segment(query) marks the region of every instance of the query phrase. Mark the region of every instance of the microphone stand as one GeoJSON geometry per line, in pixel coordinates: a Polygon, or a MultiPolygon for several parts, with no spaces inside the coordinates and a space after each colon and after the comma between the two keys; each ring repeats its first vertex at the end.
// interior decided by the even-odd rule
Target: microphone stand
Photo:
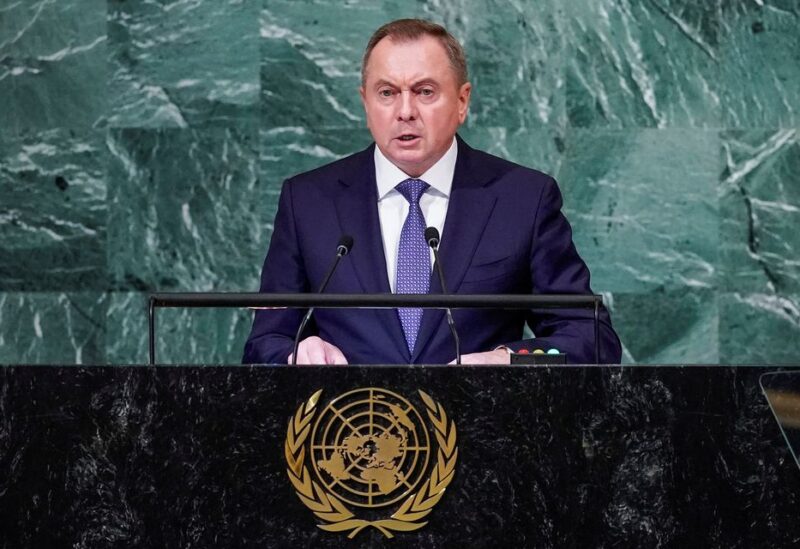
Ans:
{"type": "MultiPolygon", "coordinates": [[[[337,254],[322,283],[317,293],[321,294],[324,290],[343,256],[348,254],[353,244],[352,238],[348,237],[342,237],[337,247],[337,254]]],[[[297,356],[299,345],[301,335],[312,315],[315,309],[312,306],[307,312],[300,325],[295,337],[292,358],[292,365],[297,365],[297,356]]]]}
{"type": "MultiPolygon", "coordinates": [[[[448,294],[442,266],[440,262],[438,250],[439,244],[439,236],[438,231],[434,228],[430,228],[426,230],[426,241],[433,251],[436,269],[442,289],[443,294],[448,294]]],[[[445,310],[448,324],[455,344],[456,358],[456,364],[461,366],[460,340],[456,330],[451,310],[448,306],[445,310]]]]}

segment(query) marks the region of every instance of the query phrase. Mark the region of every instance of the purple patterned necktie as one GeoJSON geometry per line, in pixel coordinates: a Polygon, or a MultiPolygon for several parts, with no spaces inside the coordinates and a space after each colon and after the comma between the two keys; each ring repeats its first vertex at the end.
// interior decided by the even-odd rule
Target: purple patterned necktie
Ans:
{"type": "MultiPolygon", "coordinates": [[[[396,282],[396,294],[426,294],[429,290],[431,269],[430,252],[424,238],[425,222],[419,203],[420,197],[430,185],[419,179],[408,179],[395,186],[396,190],[404,196],[409,203],[409,211],[401,231],[397,261],[396,282]]],[[[420,325],[423,312],[422,308],[398,308],[398,313],[404,333],[409,351],[413,354],[415,344],[420,325]]]]}

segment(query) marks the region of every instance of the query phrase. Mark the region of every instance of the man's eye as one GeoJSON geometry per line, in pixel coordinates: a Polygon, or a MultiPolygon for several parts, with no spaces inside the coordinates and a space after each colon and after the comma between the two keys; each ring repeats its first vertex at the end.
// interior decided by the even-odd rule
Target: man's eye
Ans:
{"type": "Polygon", "coordinates": [[[392,96],[393,94],[393,92],[391,90],[387,89],[382,89],[384,90],[379,90],[378,94],[382,97],[386,97],[387,98],[392,96]]]}
{"type": "Polygon", "coordinates": [[[434,94],[434,90],[433,90],[429,88],[424,88],[419,91],[420,95],[425,96],[431,96],[434,94]]]}

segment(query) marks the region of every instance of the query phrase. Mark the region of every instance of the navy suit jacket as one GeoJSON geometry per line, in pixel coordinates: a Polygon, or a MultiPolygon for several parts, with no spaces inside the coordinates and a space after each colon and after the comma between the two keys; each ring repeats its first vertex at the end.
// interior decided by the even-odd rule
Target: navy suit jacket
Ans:
{"type": "MultiPolygon", "coordinates": [[[[569,224],[561,212],[562,199],[555,180],[545,174],[470,148],[458,137],[458,154],[440,249],[448,289],[454,293],[483,294],[591,294],[589,271],[575,249],[569,224]]],[[[328,293],[390,293],[378,213],[373,144],[366,150],[288,180],[283,184],[274,230],[262,272],[260,292],[276,293],[315,292],[331,264],[341,234],[354,237],[352,252],[342,259],[327,288],[328,293]]],[[[339,347],[351,364],[384,363],[447,363],[455,358],[454,345],[442,310],[425,309],[413,356],[408,350],[396,310],[316,309],[313,324],[304,336],[314,334],[339,347]]],[[[459,309],[452,311],[464,353],[487,351],[504,344],[513,349],[556,348],[566,353],[569,363],[595,363],[593,310],[516,310],[459,309]],[[522,340],[526,320],[537,339],[522,340]]],[[[292,350],[295,333],[305,310],[257,310],[243,356],[244,363],[285,363],[292,350]]],[[[600,331],[601,363],[619,363],[622,350],[606,310],[602,308],[600,331]]],[[[430,293],[441,293],[441,285],[435,273],[431,274],[430,293]]]]}

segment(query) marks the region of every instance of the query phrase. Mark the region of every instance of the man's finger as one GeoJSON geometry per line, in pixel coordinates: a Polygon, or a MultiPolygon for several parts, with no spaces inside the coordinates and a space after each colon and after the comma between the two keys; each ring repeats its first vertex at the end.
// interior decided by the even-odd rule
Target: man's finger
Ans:
{"type": "Polygon", "coordinates": [[[304,365],[309,364],[309,359],[306,345],[303,345],[303,342],[301,342],[298,348],[297,357],[297,365],[304,365]]]}
{"type": "MultiPolygon", "coordinates": [[[[486,365],[500,365],[509,363],[509,357],[507,352],[503,350],[499,351],[491,351],[479,353],[473,353],[462,355],[461,360],[463,364],[486,365]]],[[[455,359],[448,364],[455,365],[455,359]]]]}
{"type": "Polygon", "coordinates": [[[326,359],[325,342],[317,338],[311,340],[307,346],[308,361],[307,364],[328,364],[326,359]]]}
{"type": "Polygon", "coordinates": [[[326,354],[327,364],[342,365],[347,365],[348,363],[345,357],[339,348],[334,345],[330,344],[326,344],[326,354]]]}
{"type": "Polygon", "coordinates": [[[312,352],[314,345],[314,340],[312,336],[300,342],[298,346],[297,359],[297,365],[303,365],[314,364],[313,359],[312,352]]]}

